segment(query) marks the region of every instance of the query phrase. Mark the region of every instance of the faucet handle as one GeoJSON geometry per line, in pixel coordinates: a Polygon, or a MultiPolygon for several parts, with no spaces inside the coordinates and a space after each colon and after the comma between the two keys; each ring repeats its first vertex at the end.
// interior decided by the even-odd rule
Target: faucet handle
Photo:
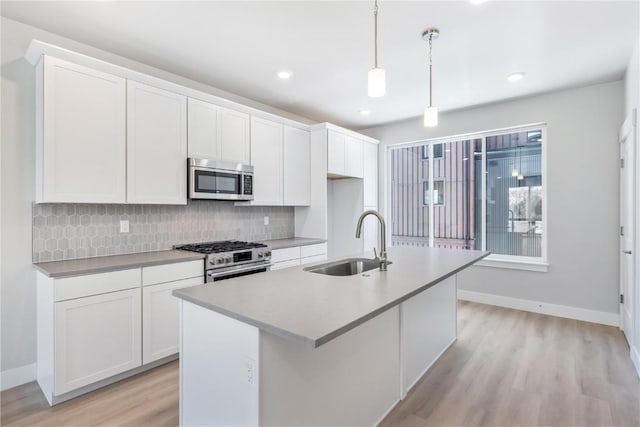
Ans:
{"type": "Polygon", "coordinates": [[[373,248],[374,254],[374,259],[379,259],[377,253],[376,254],[376,249],[375,247],[373,248]]]}

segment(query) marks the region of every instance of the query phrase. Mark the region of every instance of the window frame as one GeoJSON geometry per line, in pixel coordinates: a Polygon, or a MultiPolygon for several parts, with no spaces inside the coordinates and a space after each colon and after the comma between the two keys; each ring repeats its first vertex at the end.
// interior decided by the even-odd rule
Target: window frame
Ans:
{"type": "MultiPolygon", "coordinates": [[[[384,174],[385,189],[384,194],[386,212],[392,212],[391,205],[391,182],[390,178],[391,164],[390,152],[394,149],[419,146],[428,146],[430,155],[434,144],[444,144],[464,140],[474,140],[481,139],[482,153],[481,176],[485,177],[487,172],[486,157],[486,141],[488,137],[502,135],[506,133],[525,132],[540,130],[542,134],[540,139],[541,151],[542,195],[543,202],[542,211],[542,219],[543,227],[541,247],[541,257],[532,257],[498,254],[492,254],[475,264],[484,267],[513,269],[543,272],[547,272],[549,267],[548,256],[548,235],[549,225],[547,213],[548,209],[547,140],[547,124],[542,122],[463,134],[414,141],[389,144],[384,151],[385,159],[384,163],[385,167],[384,174]]],[[[486,178],[481,183],[482,216],[483,220],[480,225],[482,238],[482,250],[486,250],[487,214],[487,202],[486,198],[487,186],[486,178]]],[[[387,229],[387,241],[392,242],[391,236],[392,228],[387,229]]],[[[434,204],[430,204],[429,215],[433,219],[434,204]]],[[[429,246],[433,248],[433,233],[430,231],[429,246]]],[[[428,181],[433,182],[433,175],[428,181]]],[[[431,176],[433,168],[429,167],[431,176]]],[[[430,191],[433,191],[433,186],[430,186],[430,191]]],[[[427,158],[423,160],[433,161],[427,158]]]]}

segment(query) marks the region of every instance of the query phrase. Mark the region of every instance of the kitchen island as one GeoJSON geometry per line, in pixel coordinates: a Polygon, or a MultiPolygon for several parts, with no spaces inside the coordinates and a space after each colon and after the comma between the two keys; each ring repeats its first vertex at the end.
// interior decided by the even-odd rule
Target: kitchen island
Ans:
{"type": "Polygon", "coordinates": [[[180,417],[181,425],[376,425],[456,339],[456,273],[486,256],[488,252],[409,247],[395,247],[388,250],[389,265],[387,271],[372,270],[352,276],[332,276],[306,271],[309,267],[296,267],[173,291],[181,300],[180,417]]]}

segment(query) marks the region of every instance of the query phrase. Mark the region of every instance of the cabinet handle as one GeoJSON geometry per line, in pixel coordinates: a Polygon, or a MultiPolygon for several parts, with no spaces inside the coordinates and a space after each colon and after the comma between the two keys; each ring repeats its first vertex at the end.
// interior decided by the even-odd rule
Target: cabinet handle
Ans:
{"type": "Polygon", "coordinates": [[[625,254],[630,255],[632,254],[632,251],[628,250],[626,250],[622,252],[625,254]]]}

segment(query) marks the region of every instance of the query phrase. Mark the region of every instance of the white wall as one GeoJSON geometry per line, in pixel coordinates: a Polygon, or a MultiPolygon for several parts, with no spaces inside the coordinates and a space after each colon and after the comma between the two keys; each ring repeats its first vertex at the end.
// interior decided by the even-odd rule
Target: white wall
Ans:
{"type": "Polygon", "coordinates": [[[22,57],[33,38],[57,45],[132,69],[229,99],[256,108],[310,124],[310,120],[156,69],[2,17],[1,26],[2,105],[1,188],[1,225],[2,231],[0,271],[1,331],[1,352],[2,388],[19,383],[21,378],[32,379],[35,374],[36,348],[36,319],[35,274],[31,265],[32,259],[31,243],[32,223],[31,203],[34,199],[35,161],[35,75],[34,68],[22,57]]]}
{"type": "Polygon", "coordinates": [[[638,42],[635,47],[629,62],[625,75],[625,117],[630,113],[633,108],[637,108],[640,104],[640,42],[638,42]]]}
{"type": "MultiPolygon", "coordinates": [[[[510,270],[485,267],[472,267],[459,275],[459,289],[612,313],[618,313],[618,150],[617,133],[623,119],[623,81],[607,83],[441,114],[439,127],[430,129],[423,128],[420,117],[413,119],[360,131],[380,140],[380,171],[384,168],[386,148],[389,144],[441,137],[541,122],[548,123],[547,167],[548,209],[548,256],[550,265],[548,273],[510,270]]],[[[386,181],[381,174],[380,189],[384,192],[386,181]]]]}
{"type": "MultiPolygon", "coordinates": [[[[640,109],[640,36],[639,40],[635,47],[630,59],[625,75],[625,118],[635,109],[640,109]]],[[[634,336],[631,343],[631,356],[640,377],[640,273],[636,273],[635,295],[635,325],[634,336]]],[[[636,187],[636,199],[640,201],[640,186],[636,187]]],[[[640,229],[636,228],[636,238],[640,240],[640,229]]]]}

